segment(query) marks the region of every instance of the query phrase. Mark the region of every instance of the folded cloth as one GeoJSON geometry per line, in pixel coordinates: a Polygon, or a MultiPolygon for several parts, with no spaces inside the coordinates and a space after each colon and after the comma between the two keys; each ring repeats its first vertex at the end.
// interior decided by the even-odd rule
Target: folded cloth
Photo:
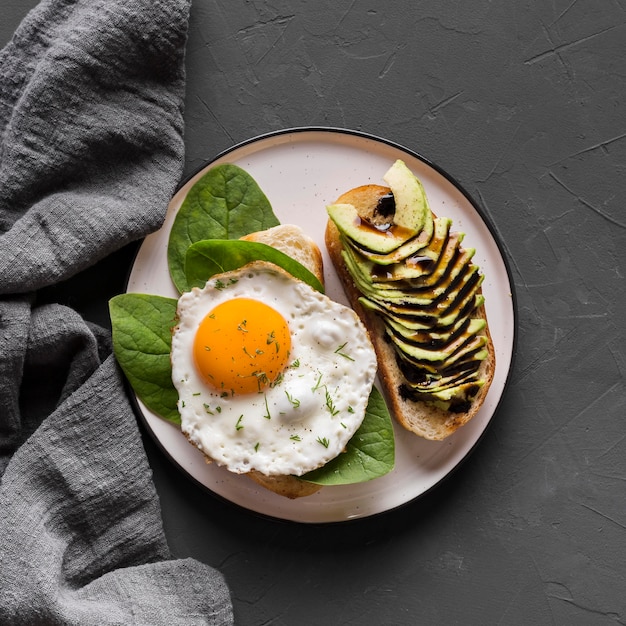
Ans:
{"type": "Polygon", "coordinates": [[[45,0],[28,15],[0,56],[0,624],[164,624],[230,624],[234,621],[229,591],[220,571],[192,559],[173,559],[164,536],[159,502],[135,418],[110,348],[110,332],[89,323],[67,305],[38,303],[38,290],[66,279],[119,248],[158,228],[182,171],[183,151],[184,50],[189,14],[189,0],[45,0]]]}

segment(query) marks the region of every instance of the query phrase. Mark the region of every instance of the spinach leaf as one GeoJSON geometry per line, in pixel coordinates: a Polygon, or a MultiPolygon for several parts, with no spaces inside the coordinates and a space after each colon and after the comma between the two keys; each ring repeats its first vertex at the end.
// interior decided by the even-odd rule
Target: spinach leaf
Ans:
{"type": "Polygon", "coordinates": [[[384,475],[393,469],[395,458],[395,447],[392,422],[386,404],[380,392],[373,386],[369,399],[364,420],[359,428],[347,444],[346,451],[322,467],[301,476],[302,480],[322,485],[352,484],[367,481],[384,475]]]}
{"type": "Polygon", "coordinates": [[[175,424],[180,425],[180,416],[177,409],[178,394],[171,380],[171,364],[170,360],[171,340],[171,330],[175,323],[177,300],[154,295],[128,293],[115,296],[109,301],[114,355],[136,394],[147,407],[158,415],[175,424]]]}
{"type": "Polygon", "coordinates": [[[216,240],[204,240],[192,244],[187,251],[185,265],[185,271],[188,288],[203,287],[208,279],[215,274],[231,270],[237,269],[250,262],[258,260],[268,261],[283,268],[293,276],[305,282],[318,291],[323,293],[324,289],[317,277],[305,267],[287,255],[268,245],[259,242],[216,240]]]}
{"type": "Polygon", "coordinates": [[[221,164],[210,169],[190,189],[181,206],[172,225],[168,245],[167,255],[170,274],[175,285],[181,293],[188,290],[184,266],[187,249],[195,242],[207,239],[237,239],[252,232],[263,230],[279,224],[269,201],[256,182],[246,171],[232,164],[221,164]]]}

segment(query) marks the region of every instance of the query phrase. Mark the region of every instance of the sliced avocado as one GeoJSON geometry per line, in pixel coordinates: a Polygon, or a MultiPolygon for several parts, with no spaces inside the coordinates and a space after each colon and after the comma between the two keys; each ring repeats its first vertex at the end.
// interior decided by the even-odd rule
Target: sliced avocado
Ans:
{"type": "MultiPolygon", "coordinates": [[[[413,279],[428,275],[438,266],[441,255],[445,252],[450,237],[449,230],[451,222],[446,219],[435,218],[434,231],[427,246],[401,260],[396,263],[380,264],[366,252],[361,255],[374,263],[373,280],[383,282],[398,280],[413,279]]],[[[460,237],[459,244],[462,239],[462,234],[453,234],[455,241],[460,237]]]]}
{"type": "Polygon", "coordinates": [[[447,311],[446,315],[439,318],[438,323],[438,327],[447,327],[453,325],[462,319],[465,319],[472,316],[475,310],[484,303],[484,297],[474,291],[465,298],[461,299],[456,305],[447,311]]]}
{"type": "Polygon", "coordinates": [[[341,253],[343,260],[357,287],[364,294],[371,295],[376,293],[373,287],[371,279],[369,274],[367,265],[358,261],[349,247],[344,247],[341,253]]]}
{"type": "Polygon", "coordinates": [[[475,250],[461,247],[464,234],[450,231],[452,221],[446,217],[433,219],[422,184],[401,161],[397,160],[383,177],[391,189],[391,209],[384,216],[386,221],[375,225],[358,215],[357,209],[351,205],[338,203],[327,208],[340,231],[343,247],[342,256],[356,288],[362,293],[359,301],[364,308],[377,313],[383,322],[388,339],[394,346],[398,363],[405,377],[405,382],[401,384],[401,394],[408,399],[421,399],[452,411],[464,411],[482,384],[477,375],[481,362],[488,357],[486,328],[486,321],[474,312],[485,302],[480,290],[483,277],[472,261],[475,250]]]}
{"type": "MultiPolygon", "coordinates": [[[[404,293],[412,293],[414,290],[409,282],[398,281],[392,282],[374,282],[373,277],[376,267],[375,265],[365,259],[356,251],[352,247],[347,245],[342,249],[342,255],[345,263],[355,282],[359,288],[364,294],[382,298],[404,298],[404,293]]],[[[424,294],[424,298],[429,297],[426,289],[422,289],[420,295],[424,294]]],[[[428,300],[424,300],[425,305],[428,300]]]]}
{"type": "Polygon", "coordinates": [[[411,382],[410,377],[412,368],[405,368],[404,372],[407,380],[407,385],[415,392],[421,394],[431,394],[454,388],[462,384],[472,382],[477,382],[476,371],[477,367],[475,363],[473,368],[456,372],[450,375],[438,376],[440,375],[430,375],[426,377],[426,380],[418,382],[411,382]]]}
{"type": "MultiPolygon", "coordinates": [[[[399,263],[412,256],[420,252],[430,244],[433,233],[423,229],[419,234],[409,240],[396,249],[391,251],[387,254],[383,254],[370,250],[363,249],[362,252],[367,258],[378,265],[383,266],[399,263]]],[[[451,221],[444,217],[443,219],[451,226],[451,221]]]]}
{"type": "Polygon", "coordinates": [[[412,296],[419,297],[424,306],[431,306],[436,305],[440,311],[448,307],[450,303],[455,301],[458,295],[469,282],[474,274],[478,272],[478,267],[468,262],[461,262],[456,266],[438,283],[434,287],[430,287],[423,289],[411,289],[408,293],[412,296]]]}
{"type": "MultiPolygon", "coordinates": [[[[478,267],[474,265],[469,265],[463,275],[457,287],[441,294],[435,299],[423,294],[418,290],[387,289],[382,290],[360,283],[364,288],[364,294],[385,306],[385,303],[401,305],[406,312],[434,316],[440,318],[447,317],[455,311],[460,310],[462,305],[469,297],[473,297],[482,279],[482,275],[478,275],[478,267]]],[[[443,325],[448,326],[452,324],[454,320],[443,325]]]]}
{"type": "Polygon", "coordinates": [[[327,206],[327,213],[342,234],[353,240],[365,249],[383,253],[387,253],[396,249],[416,234],[414,230],[392,225],[386,229],[382,229],[361,218],[353,205],[344,203],[338,203],[327,206]]]}
{"type": "MultiPolygon", "coordinates": [[[[414,315],[406,315],[402,312],[397,312],[390,306],[383,307],[382,305],[366,297],[361,297],[359,300],[363,307],[379,314],[384,318],[385,322],[392,320],[401,320],[401,323],[407,327],[416,330],[427,330],[435,328],[437,323],[437,319],[433,317],[414,315]]],[[[402,307],[398,307],[400,311],[402,311],[402,307]]]]}
{"type": "Polygon", "coordinates": [[[463,336],[442,350],[430,350],[412,345],[393,334],[389,334],[392,340],[412,362],[419,362],[420,365],[427,364],[435,365],[444,363],[448,366],[460,359],[469,352],[477,349],[485,345],[487,338],[483,335],[478,335],[471,337],[463,336]]]}
{"type": "Polygon", "coordinates": [[[471,380],[464,382],[460,382],[456,385],[442,390],[430,393],[428,392],[424,393],[405,384],[401,385],[401,393],[405,399],[418,400],[422,400],[444,410],[454,412],[464,412],[468,410],[473,398],[484,384],[484,380],[471,380]]]}
{"type": "Polygon", "coordinates": [[[484,303],[484,297],[480,294],[466,302],[463,308],[456,310],[446,318],[438,318],[432,315],[421,312],[416,313],[412,313],[404,306],[388,302],[380,303],[364,296],[359,300],[363,307],[378,313],[387,321],[394,320],[413,330],[429,330],[433,332],[444,329],[448,329],[470,317],[475,309],[484,303]]]}
{"type": "Polygon", "coordinates": [[[411,288],[426,288],[431,287],[438,283],[446,273],[450,271],[451,267],[456,261],[457,252],[461,238],[455,234],[451,234],[444,248],[440,251],[440,255],[433,263],[427,272],[418,267],[418,264],[406,264],[402,266],[392,266],[392,270],[385,276],[385,281],[381,280],[376,274],[373,279],[378,283],[389,282],[389,277],[396,281],[406,281],[410,284],[411,288]]]}
{"type": "Polygon", "coordinates": [[[414,234],[423,231],[432,234],[433,226],[433,218],[422,183],[411,171],[402,160],[398,159],[389,169],[383,177],[384,181],[389,185],[394,196],[396,206],[394,222],[397,226],[409,230],[414,230],[414,234]]]}
{"type": "Polygon", "coordinates": [[[439,280],[432,284],[428,283],[423,286],[419,281],[372,282],[364,266],[354,261],[362,280],[367,286],[368,292],[379,296],[384,299],[394,299],[403,298],[406,302],[422,306],[429,306],[436,303],[441,305],[440,309],[447,308],[448,304],[443,303],[444,296],[450,302],[456,298],[458,292],[462,290],[472,274],[478,272],[478,267],[471,263],[472,250],[467,255],[465,251],[455,257],[455,262],[447,266],[445,273],[441,275],[439,280]]]}
{"type": "MultiPolygon", "coordinates": [[[[436,299],[427,298],[418,290],[405,292],[404,303],[408,311],[416,310],[416,304],[420,307],[419,312],[443,318],[454,311],[459,311],[467,300],[475,294],[482,281],[482,276],[478,272],[478,266],[470,264],[465,269],[451,287],[436,299]]],[[[391,300],[390,296],[385,291],[385,297],[391,300]]],[[[399,296],[392,300],[398,303],[399,296]]],[[[445,326],[452,325],[453,321],[445,326]]]]}
{"type": "Polygon", "coordinates": [[[478,293],[484,279],[484,275],[478,274],[477,269],[473,274],[463,290],[459,294],[456,300],[446,309],[440,312],[440,323],[445,326],[453,324],[456,319],[466,311],[476,307],[478,293]]]}
{"type": "Polygon", "coordinates": [[[421,247],[427,245],[433,233],[433,220],[424,189],[421,183],[401,160],[397,160],[383,177],[389,186],[394,197],[395,211],[391,222],[379,225],[375,225],[360,215],[352,204],[344,203],[337,203],[327,206],[327,213],[341,232],[366,250],[381,254],[386,254],[395,250],[405,243],[419,235],[418,242],[421,247]]]}
{"type": "Polygon", "coordinates": [[[422,380],[451,376],[457,372],[462,370],[467,371],[471,370],[475,374],[479,368],[482,361],[487,355],[487,351],[484,347],[482,340],[473,345],[474,340],[466,344],[470,349],[467,350],[463,349],[463,355],[453,364],[420,361],[411,358],[405,354],[398,352],[398,363],[404,374],[408,385],[411,386],[420,384],[422,380]]]}
{"type": "Polygon", "coordinates": [[[445,402],[456,401],[470,398],[476,395],[479,388],[483,386],[484,381],[480,380],[476,380],[459,384],[453,387],[449,387],[432,393],[429,395],[445,402]]]}
{"type": "Polygon", "coordinates": [[[460,334],[466,332],[471,334],[472,329],[469,325],[475,320],[463,319],[449,328],[439,331],[431,329],[418,329],[408,328],[404,323],[400,322],[390,317],[388,321],[391,328],[395,330],[397,334],[403,337],[408,341],[418,345],[423,345],[428,347],[434,349],[444,346],[460,334]]]}
{"type": "Polygon", "coordinates": [[[444,282],[449,283],[451,278],[457,276],[460,272],[461,268],[470,263],[475,253],[475,249],[458,247],[455,249],[451,245],[450,256],[448,256],[446,251],[445,261],[437,265],[434,271],[426,277],[416,280],[412,280],[411,284],[414,288],[427,289],[444,282]]]}
{"type": "Polygon", "coordinates": [[[477,334],[484,329],[486,322],[481,318],[474,318],[459,326],[453,327],[449,332],[439,333],[439,338],[436,338],[438,333],[425,333],[408,329],[401,324],[390,324],[390,326],[399,338],[416,347],[421,347],[427,350],[434,351],[447,350],[456,342],[462,342],[469,337],[477,334]]]}

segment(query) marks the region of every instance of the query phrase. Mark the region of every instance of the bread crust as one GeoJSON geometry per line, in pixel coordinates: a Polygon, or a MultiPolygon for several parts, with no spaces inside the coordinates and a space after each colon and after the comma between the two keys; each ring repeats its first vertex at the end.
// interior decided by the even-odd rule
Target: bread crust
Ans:
{"type": "MultiPolygon", "coordinates": [[[[397,364],[395,349],[387,340],[383,321],[378,314],[362,306],[359,300],[362,294],[355,285],[342,257],[342,244],[339,231],[334,223],[329,218],[325,233],[325,242],[329,256],[334,266],[349,303],[366,326],[377,355],[378,363],[378,374],[383,394],[397,422],[409,431],[429,440],[442,440],[448,437],[474,417],[484,402],[495,372],[495,352],[488,324],[483,332],[487,339],[488,357],[480,364],[479,375],[484,382],[474,397],[468,410],[462,413],[447,411],[435,406],[431,403],[406,399],[400,391],[405,379],[397,364]]],[[[361,216],[372,212],[372,206],[365,206],[381,195],[391,192],[389,188],[369,184],[344,193],[337,201],[353,204],[361,216]]],[[[486,309],[482,306],[476,310],[476,316],[486,320],[486,309]]]]}
{"type": "Polygon", "coordinates": [[[323,285],[323,261],[321,252],[314,240],[307,235],[299,226],[290,224],[282,224],[262,231],[254,232],[242,237],[241,240],[262,243],[270,246],[291,257],[312,272],[323,285]]]}

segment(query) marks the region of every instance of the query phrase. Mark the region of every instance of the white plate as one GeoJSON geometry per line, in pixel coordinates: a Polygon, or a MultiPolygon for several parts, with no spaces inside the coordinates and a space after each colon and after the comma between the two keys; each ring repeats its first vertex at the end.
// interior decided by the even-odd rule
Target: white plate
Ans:
{"type": "Polygon", "coordinates": [[[326,487],[313,496],[290,501],[259,487],[250,480],[204,462],[202,455],[186,441],[178,429],[149,411],[138,401],[140,415],[166,454],[187,474],[215,494],[251,511],[283,520],[311,523],[339,522],[386,512],[417,498],[438,483],[458,465],[476,444],[495,412],[508,378],[515,340],[515,312],[509,272],[493,233],[470,199],[449,176],[411,151],[378,138],[340,129],[303,129],[283,131],[260,137],[235,147],[212,161],[184,184],[172,199],[163,228],[146,238],[139,250],[130,274],[127,291],[178,297],[168,272],[166,253],[169,233],[176,213],[189,189],[207,168],[226,161],[242,167],[255,179],[270,201],[280,223],[297,223],[318,242],[324,255],[326,292],[332,299],[347,303],[323,244],[323,235],[327,217],[325,206],[349,188],[368,183],[382,183],[381,178],[395,159],[400,158],[423,181],[433,212],[453,219],[453,228],[467,233],[463,244],[477,249],[475,258],[485,275],[483,290],[497,358],[495,377],[482,408],[472,421],[443,442],[429,442],[409,433],[400,427],[396,427],[396,466],[390,474],[370,482],[351,486],[326,487]]]}

